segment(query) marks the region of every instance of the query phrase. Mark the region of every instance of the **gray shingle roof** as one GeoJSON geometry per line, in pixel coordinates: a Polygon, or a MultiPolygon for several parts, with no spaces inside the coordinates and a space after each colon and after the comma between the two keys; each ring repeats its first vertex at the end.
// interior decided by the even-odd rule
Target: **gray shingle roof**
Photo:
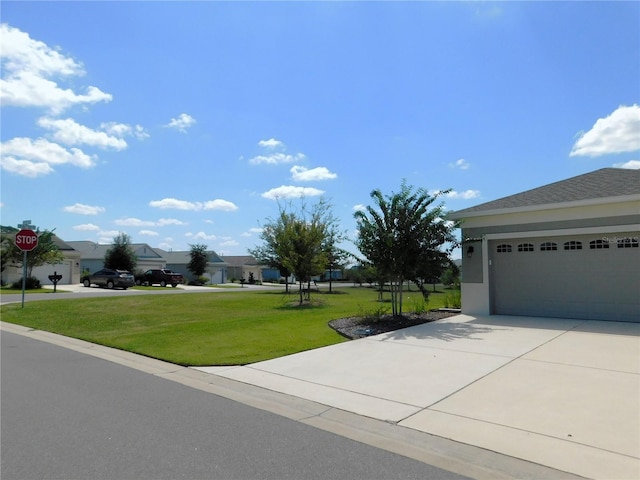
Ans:
{"type": "Polygon", "coordinates": [[[505,197],[451,213],[449,217],[457,219],[469,214],[506,209],[512,209],[604,198],[640,194],[640,170],[613,168],[605,168],[536,188],[520,193],[505,197]]]}
{"type": "Polygon", "coordinates": [[[241,267],[242,266],[254,266],[259,265],[253,256],[224,256],[223,259],[231,266],[241,267]]]}

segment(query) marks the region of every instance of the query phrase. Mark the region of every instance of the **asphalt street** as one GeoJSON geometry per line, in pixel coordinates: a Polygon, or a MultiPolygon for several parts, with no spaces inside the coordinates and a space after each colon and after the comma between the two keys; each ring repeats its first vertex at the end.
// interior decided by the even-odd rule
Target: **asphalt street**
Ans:
{"type": "Polygon", "coordinates": [[[453,479],[466,478],[441,469],[206,392],[75,351],[2,331],[1,337],[1,472],[3,480],[34,479],[317,479],[453,479]]]}

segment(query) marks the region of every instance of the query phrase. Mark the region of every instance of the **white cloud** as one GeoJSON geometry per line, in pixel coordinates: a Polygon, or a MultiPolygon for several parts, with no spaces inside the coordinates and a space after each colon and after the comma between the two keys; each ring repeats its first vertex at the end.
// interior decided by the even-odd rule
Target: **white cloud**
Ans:
{"type": "Polygon", "coordinates": [[[165,218],[160,218],[156,223],[157,226],[176,225],[185,225],[185,223],[177,219],[165,218]]]}
{"type": "Polygon", "coordinates": [[[291,163],[305,160],[305,155],[301,153],[298,153],[294,155],[284,153],[286,147],[284,143],[274,138],[267,140],[262,140],[258,142],[258,145],[270,151],[270,152],[264,155],[259,155],[254,157],[249,160],[249,163],[254,165],[261,164],[269,164],[273,165],[291,163]],[[275,152],[272,150],[280,150],[279,152],[275,152]]]}
{"type": "Polygon", "coordinates": [[[74,205],[69,206],[65,206],[63,209],[65,212],[84,215],[97,215],[101,213],[105,212],[105,208],[98,206],[92,206],[79,203],[75,203],[74,205]]]}
{"type": "Polygon", "coordinates": [[[98,234],[98,243],[103,244],[109,244],[113,243],[113,239],[122,232],[117,230],[109,230],[105,231],[99,231],[98,234]]]}
{"type": "Polygon", "coordinates": [[[207,210],[233,211],[235,211],[239,208],[235,204],[229,201],[224,200],[220,199],[216,199],[212,201],[208,201],[204,203],[204,209],[207,210]]]}
{"type": "Polygon", "coordinates": [[[249,163],[254,165],[261,164],[278,164],[291,163],[301,161],[305,159],[305,154],[299,153],[292,155],[279,152],[266,155],[259,155],[250,159],[249,163]]]}
{"type": "Polygon", "coordinates": [[[312,169],[308,169],[302,166],[296,166],[291,167],[290,171],[292,174],[292,179],[295,181],[317,181],[333,179],[337,178],[337,174],[331,172],[325,167],[317,167],[312,169]]]}
{"type": "Polygon", "coordinates": [[[207,234],[201,231],[195,234],[194,234],[190,232],[186,233],[185,236],[198,240],[216,240],[216,235],[212,234],[207,234]]]}
{"type": "Polygon", "coordinates": [[[12,156],[4,156],[3,154],[0,158],[0,167],[8,172],[32,178],[47,175],[55,171],[47,162],[36,162],[29,160],[19,159],[12,156]]]}
{"type": "Polygon", "coordinates": [[[82,104],[112,101],[112,96],[93,86],[87,87],[84,94],[77,94],[72,89],[61,87],[56,81],[68,77],[81,76],[85,73],[82,64],[50,47],[43,42],[32,39],[29,34],[3,23],[0,27],[0,36],[2,40],[2,48],[0,54],[2,61],[2,77],[0,81],[0,100],[4,106],[43,107],[56,114],[75,104],[82,104]]]}
{"type": "Polygon", "coordinates": [[[324,194],[324,191],[315,188],[294,186],[284,186],[284,185],[265,192],[261,195],[263,198],[276,200],[288,198],[296,198],[318,196],[324,194]]]}
{"type": "Polygon", "coordinates": [[[42,138],[35,140],[23,137],[17,137],[0,144],[0,163],[2,169],[21,175],[32,177],[49,174],[54,171],[52,165],[69,164],[83,168],[88,168],[95,165],[94,157],[86,154],[78,148],[67,149],[57,144],[42,138]]]}
{"type": "Polygon", "coordinates": [[[453,190],[446,194],[447,197],[453,199],[462,199],[467,200],[477,198],[480,196],[480,191],[476,190],[468,190],[461,192],[453,191],[453,190]]]}
{"type": "Polygon", "coordinates": [[[632,169],[640,169],[640,160],[630,160],[630,161],[619,163],[614,164],[613,167],[619,168],[632,169]]]}
{"type": "Polygon", "coordinates": [[[592,128],[587,132],[581,134],[570,152],[570,156],[588,156],[593,157],[602,155],[635,151],[640,149],[640,105],[621,106],[607,117],[598,119],[592,128]]]}
{"type": "Polygon", "coordinates": [[[366,206],[362,204],[357,204],[352,207],[353,211],[364,211],[366,210],[366,206]]]}
{"type": "Polygon", "coordinates": [[[254,234],[258,234],[262,233],[263,229],[264,228],[254,227],[252,228],[251,228],[247,231],[242,233],[241,236],[244,237],[250,237],[254,235],[254,234]]]}
{"type": "Polygon", "coordinates": [[[135,227],[150,226],[155,226],[155,222],[151,221],[144,221],[137,218],[126,218],[124,219],[119,219],[114,221],[115,224],[119,226],[131,226],[135,227]]]}
{"type": "Polygon", "coordinates": [[[272,138],[268,140],[262,140],[258,142],[258,145],[265,148],[271,149],[280,148],[284,147],[284,145],[281,141],[274,139],[276,138],[272,138]]]}
{"type": "Polygon", "coordinates": [[[140,234],[138,235],[147,236],[156,236],[160,235],[156,232],[151,230],[142,230],[138,232],[140,234]]]}
{"type": "Polygon", "coordinates": [[[133,126],[126,124],[115,122],[105,122],[100,125],[100,129],[108,134],[118,137],[133,136],[140,140],[146,139],[150,136],[141,125],[137,125],[133,126]]]}
{"type": "Polygon", "coordinates": [[[455,162],[448,164],[452,168],[456,168],[461,170],[465,170],[469,169],[470,165],[466,160],[461,158],[462,159],[459,159],[455,162]]]}
{"type": "Polygon", "coordinates": [[[78,225],[71,227],[75,230],[82,231],[99,231],[100,227],[94,224],[80,224],[82,225],[78,225]]]}
{"type": "Polygon", "coordinates": [[[44,128],[53,131],[52,138],[57,141],[67,145],[89,145],[101,148],[111,148],[117,150],[122,150],[127,148],[127,144],[125,140],[110,135],[102,131],[94,130],[79,124],[70,118],[64,119],[55,119],[45,117],[38,119],[38,124],[44,128]]]}
{"type": "Polygon", "coordinates": [[[172,118],[170,122],[165,126],[169,128],[174,128],[182,133],[186,133],[186,129],[192,126],[196,121],[193,117],[186,113],[182,113],[176,118],[172,118]]]}
{"type": "Polygon", "coordinates": [[[192,211],[209,210],[236,211],[238,207],[230,201],[219,199],[203,202],[195,202],[180,200],[173,198],[164,198],[166,199],[151,201],[149,204],[150,206],[163,209],[167,209],[188,210],[192,211]]]}
{"type": "Polygon", "coordinates": [[[219,243],[220,246],[223,247],[231,247],[238,246],[239,244],[236,240],[230,239],[231,240],[226,240],[219,243]]]}
{"type": "Polygon", "coordinates": [[[163,209],[192,210],[201,210],[203,205],[199,202],[192,202],[170,198],[164,198],[166,199],[152,201],[148,204],[152,207],[163,209]]]}

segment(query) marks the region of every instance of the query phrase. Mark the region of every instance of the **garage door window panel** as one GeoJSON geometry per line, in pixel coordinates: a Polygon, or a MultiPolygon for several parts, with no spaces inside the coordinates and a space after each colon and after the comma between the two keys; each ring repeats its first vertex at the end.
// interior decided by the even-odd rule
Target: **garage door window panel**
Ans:
{"type": "Polygon", "coordinates": [[[617,241],[617,247],[620,248],[638,248],[639,246],[639,240],[636,238],[627,237],[629,238],[619,239],[617,241]]]}
{"type": "Polygon", "coordinates": [[[568,241],[564,243],[564,250],[582,250],[582,242],[578,241],[568,241]]]}
{"type": "Polygon", "coordinates": [[[518,252],[533,252],[534,250],[534,245],[529,243],[524,243],[526,244],[519,244],[517,248],[518,252]]]}
{"type": "Polygon", "coordinates": [[[589,242],[589,248],[593,250],[594,249],[607,249],[609,248],[609,244],[607,241],[600,239],[596,240],[593,240],[589,242]]]}
{"type": "Polygon", "coordinates": [[[540,251],[557,251],[558,249],[557,243],[553,242],[545,242],[540,245],[540,251]]]}
{"type": "Polygon", "coordinates": [[[509,244],[501,244],[497,246],[497,252],[500,253],[508,253],[512,252],[512,246],[509,244]]]}

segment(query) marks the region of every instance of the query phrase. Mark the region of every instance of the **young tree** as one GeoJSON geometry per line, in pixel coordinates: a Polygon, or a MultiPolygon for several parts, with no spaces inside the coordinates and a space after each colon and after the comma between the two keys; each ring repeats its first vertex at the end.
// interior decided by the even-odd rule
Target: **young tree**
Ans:
{"type": "Polygon", "coordinates": [[[442,205],[431,207],[438,197],[448,191],[439,192],[431,197],[423,188],[415,190],[403,180],[400,192],[385,196],[377,189],[370,193],[377,207],[368,206],[365,211],[357,211],[355,215],[359,233],[356,245],[362,254],[374,265],[380,277],[390,280],[392,311],[394,316],[402,316],[402,288],[404,281],[430,277],[443,256],[448,256],[448,251],[441,251],[442,246],[449,243],[449,252],[456,241],[454,234],[455,224],[445,221],[442,205]]]}
{"type": "Polygon", "coordinates": [[[131,244],[131,237],[125,233],[121,232],[114,237],[112,246],[107,251],[104,258],[104,267],[109,269],[126,270],[132,273],[135,269],[137,264],[137,258],[131,244]]]}
{"type": "MultiPolygon", "coordinates": [[[[295,275],[299,282],[300,305],[304,300],[304,292],[303,285],[310,282],[311,277],[322,273],[327,263],[325,253],[322,248],[325,232],[325,226],[318,211],[314,211],[310,219],[305,217],[306,211],[301,218],[296,218],[286,226],[286,242],[284,246],[282,260],[284,265],[295,275]]],[[[309,298],[309,289],[307,289],[307,298],[309,298]]]]}
{"type": "Polygon", "coordinates": [[[201,244],[196,244],[194,245],[190,245],[190,260],[186,268],[193,274],[193,276],[197,279],[204,275],[205,271],[206,272],[209,260],[209,255],[207,251],[207,245],[201,244]]]}
{"type": "Polygon", "coordinates": [[[311,277],[322,273],[327,266],[327,254],[324,248],[333,228],[336,224],[330,210],[330,205],[323,199],[309,210],[304,202],[299,210],[295,210],[289,204],[289,211],[279,205],[279,214],[277,218],[268,220],[261,235],[265,245],[249,251],[259,262],[295,275],[299,282],[300,305],[304,300],[303,284],[309,282],[311,277]]]}
{"type": "Polygon", "coordinates": [[[288,223],[292,220],[291,216],[281,208],[277,219],[268,218],[266,223],[262,230],[260,236],[264,244],[253,249],[249,249],[248,253],[254,257],[259,264],[266,265],[279,271],[280,275],[285,276],[285,291],[289,294],[289,278],[292,272],[285,266],[282,260],[282,250],[286,240],[285,233],[288,223]]]}
{"type": "Polygon", "coordinates": [[[326,256],[327,266],[326,266],[329,271],[329,293],[332,293],[333,272],[339,269],[342,269],[353,256],[351,253],[337,246],[337,243],[346,239],[346,236],[338,232],[334,232],[330,231],[322,247],[326,256]]]}
{"type": "MultiPolygon", "coordinates": [[[[58,245],[55,243],[53,231],[44,230],[46,231],[35,231],[38,235],[38,245],[32,250],[27,253],[27,278],[31,277],[34,268],[47,264],[58,264],[64,262],[64,255],[59,249],[58,245]]],[[[11,234],[7,233],[2,235],[1,243],[2,266],[2,270],[8,265],[16,267],[23,267],[24,253],[15,244],[15,234],[11,234]]]]}

